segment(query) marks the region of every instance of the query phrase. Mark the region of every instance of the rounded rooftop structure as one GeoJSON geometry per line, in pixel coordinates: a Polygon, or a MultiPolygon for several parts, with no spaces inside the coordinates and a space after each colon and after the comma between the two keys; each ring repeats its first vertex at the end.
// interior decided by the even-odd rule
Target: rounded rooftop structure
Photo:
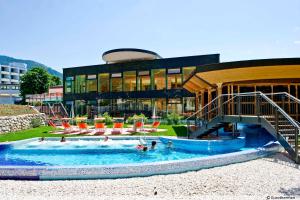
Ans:
{"type": "Polygon", "coordinates": [[[133,48],[123,48],[119,49],[115,49],[107,51],[103,53],[102,58],[106,63],[119,63],[132,61],[143,60],[152,60],[156,59],[161,58],[161,56],[154,52],[146,50],[133,48]]]}

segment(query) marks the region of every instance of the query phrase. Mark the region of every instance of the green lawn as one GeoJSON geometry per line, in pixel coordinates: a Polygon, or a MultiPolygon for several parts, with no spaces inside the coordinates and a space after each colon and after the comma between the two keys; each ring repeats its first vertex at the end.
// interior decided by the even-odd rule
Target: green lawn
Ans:
{"type": "MultiPolygon", "coordinates": [[[[41,127],[29,129],[21,131],[3,134],[0,134],[0,142],[14,141],[19,140],[32,138],[37,137],[59,137],[62,135],[55,134],[51,134],[51,132],[55,130],[54,128],[47,126],[41,126],[41,127]]],[[[166,131],[162,132],[158,132],[148,133],[145,135],[158,136],[174,136],[185,137],[186,135],[186,127],[181,125],[160,125],[159,128],[162,129],[166,129],[166,131]]],[[[80,135],[64,135],[67,137],[80,137],[80,135]]],[[[144,133],[134,133],[131,135],[144,135],[144,133]]]]}

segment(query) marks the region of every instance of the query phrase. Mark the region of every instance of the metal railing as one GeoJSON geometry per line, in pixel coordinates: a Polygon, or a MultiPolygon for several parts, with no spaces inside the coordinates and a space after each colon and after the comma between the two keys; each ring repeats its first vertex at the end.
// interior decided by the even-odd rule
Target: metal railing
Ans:
{"type": "MultiPolygon", "coordinates": [[[[268,94],[266,95],[261,92],[252,92],[250,93],[228,94],[224,94],[219,96],[214,99],[201,109],[188,118],[187,119],[187,136],[190,137],[191,133],[201,129],[205,129],[208,123],[210,123],[214,118],[222,116],[254,116],[264,118],[274,129],[278,135],[282,136],[294,151],[296,156],[298,153],[298,148],[299,146],[298,141],[300,133],[300,128],[299,123],[288,114],[285,110],[286,109],[292,113],[295,111],[291,110],[297,107],[300,101],[294,97],[288,94],[282,93],[268,94]],[[288,98],[289,102],[295,102],[291,105],[287,107],[285,103],[281,107],[270,98],[267,96],[273,95],[273,99],[279,96],[282,96],[278,98],[288,98]]],[[[294,157],[297,161],[298,156],[294,157]]]]}
{"type": "Polygon", "coordinates": [[[290,116],[294,119],[299,122],[300,118],[300,100],[290,94],[286,92],[280,92],[278,93],[269,93],[264,95],[268,96],[271,99],[286,112],[290,116]]]}

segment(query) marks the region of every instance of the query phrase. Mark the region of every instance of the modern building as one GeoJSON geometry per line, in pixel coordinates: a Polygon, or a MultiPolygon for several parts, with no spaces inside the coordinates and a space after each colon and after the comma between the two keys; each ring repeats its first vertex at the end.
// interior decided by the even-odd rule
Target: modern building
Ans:
{"type": "Polygon", "coordinates": [[[18,63],[12,62],[14,63],[9,63],[9,65],[0,65],[0,104],[13,104],[17,101],[21,100],[19,96],[19,89],[20,77],[27,72],[27,64],[23,63],[18,63]]]}
{"type": "Polygon", "coordinates": [[[152,113],[154,108],[159,115],[172,112],[188,115],[194,112],[209,102],[220,93],[235,93],[257,91],[270,92],[281,92],[285,91],[300,98],[300,58],[268,59],[243,61],[220,63],[219,54],[193,56],[170,58],[163,58],[154,52],[138,49],[116,49],[105,52],[102,57],[107,64],[67,68],[63,69],[64,97],[64,102],[68,109],[74,108],[75,115],[83,115],[89,113],[94,109],[99,113],[109,111],[114,115],[120,115],[136,113],[144,113],[148,115],[152,113]]]}

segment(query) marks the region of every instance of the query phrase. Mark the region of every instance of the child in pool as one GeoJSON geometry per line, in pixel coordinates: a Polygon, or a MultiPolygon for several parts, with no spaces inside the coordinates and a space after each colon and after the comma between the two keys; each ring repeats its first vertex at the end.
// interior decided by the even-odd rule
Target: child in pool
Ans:
{"type": "Polygon", "coordinates": [[[64,136],[63,136],[60,141],[61,142],[66,142],[66,140],[64,136]]]}
{"type": "Polygon", "coordinates": [[[46,138],[42,137],[39,139],[39,142],[43,142],[45,139],[46,138]]]}
{"type": "Polygon", "coordinates": [[[151,150],[154,150],[157,143],[156,141],[152,141],[151,144],[151,150]]]}

